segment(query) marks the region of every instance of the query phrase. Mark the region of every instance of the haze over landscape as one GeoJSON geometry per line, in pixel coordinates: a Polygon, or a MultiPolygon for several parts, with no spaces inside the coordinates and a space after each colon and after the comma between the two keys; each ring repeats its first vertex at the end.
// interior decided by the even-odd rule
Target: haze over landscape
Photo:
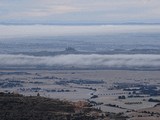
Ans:
{"type": "Polygon", "coordinates": [[[145,120],[159,120],[160,116],[160,34],[160,0],[80,0],[20,0],[16,0],[12,1],[8,0],[1,0],[0,3],[0,109],[0,120],[66,120],[145,120]]]}

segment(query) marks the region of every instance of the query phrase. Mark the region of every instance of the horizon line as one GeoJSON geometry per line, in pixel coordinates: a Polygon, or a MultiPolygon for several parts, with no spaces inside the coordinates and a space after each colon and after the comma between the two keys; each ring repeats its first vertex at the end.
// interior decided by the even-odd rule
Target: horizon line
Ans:
{"type": "Polygon", "coordinates": [[[160,23],[155,23],[141,22],[131,22],[117,23],[33,23],[35,22],[31,23],[19,23],[15,22],[14,24],[14,22],[10,23],[12,22],[9,23],[5,22],[7,23],[3,22],[0,22],[0,25],[70,25],[74,26],[78,25],[76,26],[83,25],[160,25],[160,23]]]}

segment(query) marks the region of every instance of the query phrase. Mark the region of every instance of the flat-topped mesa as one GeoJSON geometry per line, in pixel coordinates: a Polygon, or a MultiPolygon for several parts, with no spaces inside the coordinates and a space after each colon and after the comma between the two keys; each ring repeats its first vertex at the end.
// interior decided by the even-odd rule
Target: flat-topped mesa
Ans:
{"type": "Polygon", "coordinates": [[[75,48],[71,47],[67,47],[65,50],[65,52],[77,52],[77,50],[75,48]]]}

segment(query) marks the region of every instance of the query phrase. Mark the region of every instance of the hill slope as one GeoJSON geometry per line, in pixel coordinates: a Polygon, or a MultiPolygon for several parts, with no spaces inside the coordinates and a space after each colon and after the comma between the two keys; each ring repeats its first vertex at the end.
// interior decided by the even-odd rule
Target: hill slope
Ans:
{"type": "Polygon", "coordinates": [[[79,111],[82,111],[80,112],[75,112],[76,106],[70,103],[71,102],[61,101],[57,99],[51,99],[38,96],[28,96],[19,95],[4,93],[0,93],[0,120],[93,120],[98,118],[91,116],[86,113],[88,113],[87,110],[93,111],[91,109],[87,108],[79,108],[79,111]]]}

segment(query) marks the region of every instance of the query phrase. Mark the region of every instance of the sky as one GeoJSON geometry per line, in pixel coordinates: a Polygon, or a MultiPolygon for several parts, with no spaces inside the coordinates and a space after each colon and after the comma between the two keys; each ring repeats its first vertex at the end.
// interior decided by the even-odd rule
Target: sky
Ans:
{"type": "Polygon", "coordinates": [[[0,23],[19,23],[17,24],[23,23],[28,24],[26,23],[48,24],[79,24],[112,23],[160,23],[160,0],[0,0],[0,23]]]}

